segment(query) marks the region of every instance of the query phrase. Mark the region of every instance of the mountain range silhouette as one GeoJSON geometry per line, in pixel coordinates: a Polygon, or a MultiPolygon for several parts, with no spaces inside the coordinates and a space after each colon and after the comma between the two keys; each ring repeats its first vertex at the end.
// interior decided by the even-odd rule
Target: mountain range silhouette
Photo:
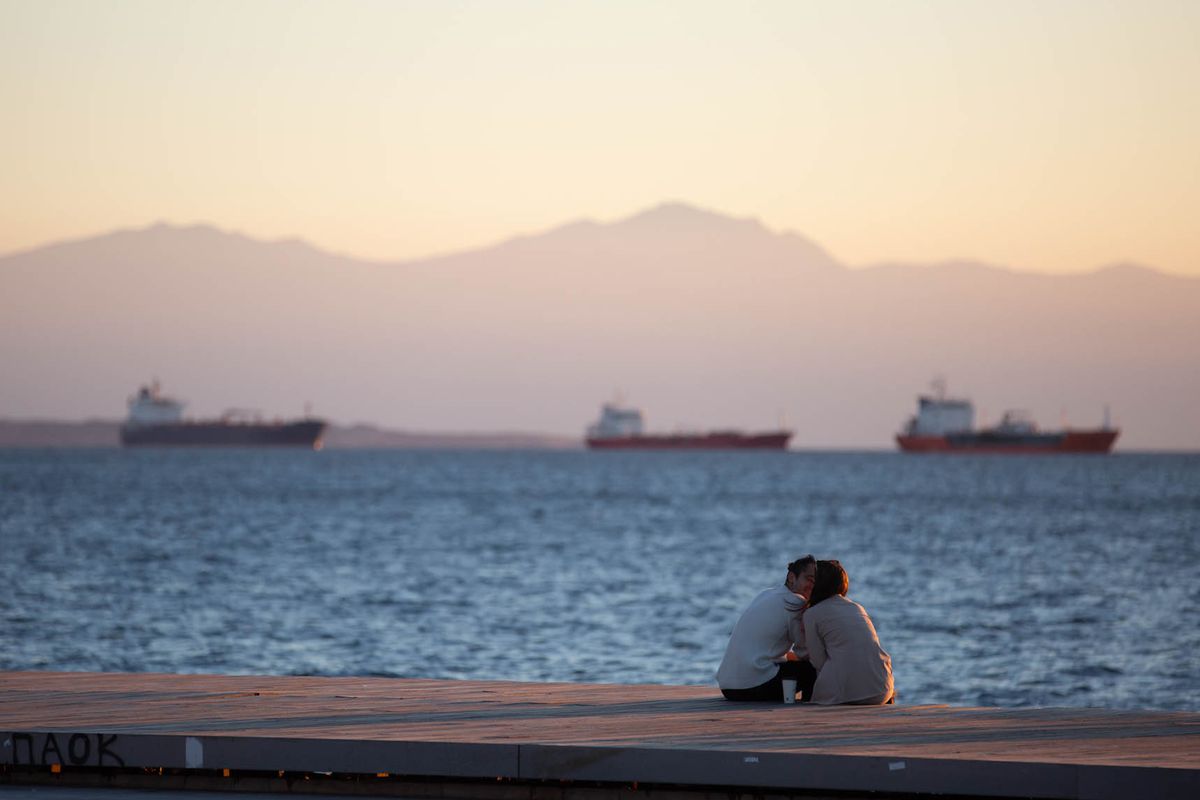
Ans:
{"type": "Polygon", "coordinates": [[[118,418],[136,386],[156,376],[199,417],[240,405],[295,416],[309,402],[317,412],[342,423],[364,422],[416,431],[523,431],[576,435],[617,392],[645,411],[650,428],[772,427],[782,421],[796,430],[793,447],[890,447],[892,436],[934,376],[946,377],[952,393],[971,396],[985,423],[1013,406],[1029,410],[1045,427],[1097,425],[1107,405],[1123,430],[1118,449],[1200,449],[1200,369],[1200,281],[1122,262],[1079,275],[1050,276],[965,259],[929,265],[891,263],[851,268],[806,237],[679,203],[667,203],[613,223],[578,221],[490,246],[415,260],[382,262],[329,253],[298,239],[268,242],[207,226],[156,225],[54,244],[0,257],[0,417],[15,419],[118,418]]]}

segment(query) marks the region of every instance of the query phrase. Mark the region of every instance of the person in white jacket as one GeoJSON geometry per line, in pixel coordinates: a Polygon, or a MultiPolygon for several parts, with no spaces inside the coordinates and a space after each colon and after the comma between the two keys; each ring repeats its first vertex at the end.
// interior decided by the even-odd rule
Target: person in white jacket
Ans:
{"type": "Polygon", "coordinates": [[[842,565],[836,560],[818,561],[816,576],[804,619],[808,656],[818,673],[811,702],[826,705],[841,704],[878,705],[892,702],[894,687],[890,656],[881,646],[874,625],[863,607],[845,597],[850,582],[842,565]]]}
{"type": "Polygon", "coordinates": [[[782,702],[783,696],[782,679],[796,680],[799,691],[807,698],[811,693],[816,674],[804,651],[804,636],[801,616],[816,573],[816,561],[811,554],[788,564],[788,572],[783,584],[761,592],[750,604],[735,624],[716,677],[723,696],[730,700],[782,702]]]}

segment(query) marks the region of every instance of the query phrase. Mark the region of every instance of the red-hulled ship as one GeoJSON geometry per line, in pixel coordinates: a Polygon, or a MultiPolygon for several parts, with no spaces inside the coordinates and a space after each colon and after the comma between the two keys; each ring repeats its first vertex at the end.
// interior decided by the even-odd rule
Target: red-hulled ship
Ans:
{"type": "Polygon", "coordinates": [[[327,424],[324,420],[310,417],[289,421],[267,422],[244,418],[236,412],[227,412],[221,419],[190,421],[182,419],[183,403],[160,394],[158,384],[154,383],[143,387],[129,401],[129,417],[120,430],[121,443],[126,446],[286,446],[320,449],[322,436],[327,424]]]}
{"type": "Polygon", "coordinates": [[[1120,431],[1110,427],[1106,416],[1103,427],[1094,429],[1066,429],[1055,431],[1041,431],[1025,413],[1016,411],[1007,411],[997,426],[974,429],[974,410],[970,400],[946,398],[942,387],[936,383],[938,390],[936,396],[919,396],[918,414],[910,418],[903,431],[896,436],[897,445],[903,452],[932,453],[1008,454],[1110,453],[1120,431]]]}
{"type": "Polygon", "coordinates": [[[733,430],[718,430],[696,433],[649,434],[643,432],[643,418],[640,410],[620,407],[614,404],[604,404],[599,420],[587,429],[586,442],[589,449],[638,449],[671,450],[736,449],[785,450],[792,435],[791,431],[781,429],[761,432],[744,432],[733,430]]]}

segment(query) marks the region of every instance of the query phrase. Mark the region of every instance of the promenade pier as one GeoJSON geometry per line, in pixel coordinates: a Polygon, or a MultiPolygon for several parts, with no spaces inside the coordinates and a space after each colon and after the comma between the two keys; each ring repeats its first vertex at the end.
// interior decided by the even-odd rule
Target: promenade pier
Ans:
{"type": "Polygon", "coordinates": [[[1,672],[0,685],[0,784],[345,794],[476,800],[710,800],[739,797],[1019,797],[1087,799],[1200,797],[1200,713],[1050,708],[1003,709],[936,706],[834,707],[726,702],[713,687],[456,681],[346,677],[286,677],[36,672],[1,672]]]}

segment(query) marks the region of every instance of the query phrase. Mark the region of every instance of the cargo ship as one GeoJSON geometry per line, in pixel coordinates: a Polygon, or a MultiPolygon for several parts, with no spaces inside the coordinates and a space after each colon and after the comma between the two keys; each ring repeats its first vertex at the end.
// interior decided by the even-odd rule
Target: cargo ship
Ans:
{"type": "Polygon", "coordinates": [[[968,399],[947,398],[940,389],[934,396],[919,396],[918,411],[895,437],[900,451],[919,453],[1014,454],[1110,453],[1120,431],[1109,426],[1106,412],[1103,427],[1092,429],[1065,429],[1054,431],[1040,430],[1027,413],[1007,410],[998,425],[978,429],[974,428],[974,407],[968,399]]]}
{"type": "Polygon", "coordinates": [[[589,449],[698,450],[727,450],[734,449],[785,450],[792,435],[791,431],[781,429],[761,432],[745,432],[734,430],[717,430],[694,433],[670,433],[650,434],[643,432],[644,422],[640,410],[621,407],[615,404],[602,405],[601,418],[587,429],[586,442],[589,449]]]}
{"type": "Polygon", "coordinates": [[[192,421],[183,419],[183,402],[160,394],[158,382],[140,388],[128,401],[129,415],[120,430],[120,442],[126,446],[284,446],[320,449],[327,424],[325,420],[307,416],[297,420],[268,422],[250,418],[243,412],[229,411],[217,419],[192,421]]]}

